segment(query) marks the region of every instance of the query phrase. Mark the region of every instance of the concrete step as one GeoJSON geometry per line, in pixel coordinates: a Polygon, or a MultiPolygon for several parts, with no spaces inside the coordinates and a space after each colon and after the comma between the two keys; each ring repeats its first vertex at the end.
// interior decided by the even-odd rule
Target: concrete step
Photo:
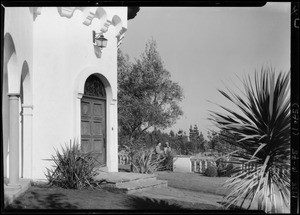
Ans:
{"type": "Polygon", "coordinates": [[[115,183],[116,187],[122,187],[126,185],[127,184],[132,184],[149,183],[155,183],[156,180],[157,182],[157,177],[154,175],[146,175],[143,177],[139,177],[133,178],[129,180],[127,180],[119,181],[115,183]]]}
{"type": "Polygon", "coordinates": [[[131,193],[147,189],[150,189],[154,187],[167,187],[167,181],[165,180],[157,180],[156,175],[154,174],[144,174],[134,173],[114,172],[102,172],[94,178],[98,181],[103,181],[102,185],[100,186],[106,189],[115,192],[127,193],[131,193]]]}
{"type": "Polygon", "coordinates": [[[124,193],[130,194],[138,191],[142,191],[150,189],[155,188],[167,187],[167,182],[166,180],[148,179],[146,180],[142,180],[126,182],[120,183],[116,185],[116,188],[121,190],[124,193]]]}
{"type": "Polygon", "coordinates": [[[17,186],[12,186],[4,184],[4,202],[5,206],[6,206],[11,203],[19,196],[27,190],[28,190],[31,185],[31,179],[27,179],[21,178],[19,180],[19,185],[17,186]]]}
{"type": "Polygon", "coordinates": [[[100,174],[94,177],[94,179],[99,181],[104,180],[109,183],[111,183],[116,184],[125,182],[142,180],[151,179],[156,179],[157,176],[154,174],[145,174],[133,173],[115,172],[109,172],[111,173],[105,172],[101,172],[100,174]]]}

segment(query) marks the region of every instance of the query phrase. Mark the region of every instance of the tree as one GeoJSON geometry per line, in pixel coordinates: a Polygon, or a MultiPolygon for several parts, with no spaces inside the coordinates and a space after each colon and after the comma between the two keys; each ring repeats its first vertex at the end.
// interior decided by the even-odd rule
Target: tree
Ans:
{"type": "Polygon", "coordinates": [[[175,137],[175,134],[173,130],[171,130],[169,134],[169,135],[171,138],[175,137]]]}
{"type": "Polygon", "coordinates": [[[204,152],[205,150],[204,144],[205,142],[204,137],[202,133],[203,132],[199,132],[197,125],[194,125],[194,129],[191,124],[189,131],[190,131],[189,137],[190,139],[190,141],[193,147],[192,152],[195,153],[204,152]]]}
{"type": "Polygon", "coordinates": [[[216,131],[215,131],[208,132],[208,136],[207,134],[208,140],[207,145],[207,149],[211,149],[212,151],[216,151],[216,146],[218,145],[219,141],[219,135],[216,131]]]}
{"type": "Polygon", "coordinates": [[[128,141],[131,145],[139,139],[142,133],[152,127],[162,128],[163,129],[172,126],[175,122],[183,113],[178,103],[183,100],[183,90],[179,85],[171,80],[171,75],[164,67],[163,62],[157,50],[156,43],[154,40],[150,40],[146,45],[144,53],[134,63],[130,63],[128,57],[124,56],[120,50],[118,53],[118,109],[120,130],[121,136],[126,136],[128,141]]]}
{"type": "Polygon", "coordinates": [[[184,131],[180,129],[176,135],[177,147],[177,152],[179,152],[179,154],[188,155],[190,150],[189,148],[188,141],[189,143],[188,138],[188,137],[184,131]]]}
{"type": "Polygon", "coordinates": [[[225,130],[221,130],[218,134],[218,141],[215,147],[216,151],[221,152],[224,154],[228,154],[233,152],[234,151],[239,149],[240,148],[236,146],[235,142],[239,141],[237,135],[235,135],[225,130]]]}
{"type": "Polygon", "coordinates": [[[290,87],[289,73],[284,74],[280,73],[275,79],[275,72],[271,69],[266,69],[262,68],[260,76],[256,71],[252,82],[250,75],[242,80],[245,89],[242,96],[232,90],[228,89],[228,93],[222,90],[218,91],[239,108],[240,112],[234,111],[221,105],[220,106],[227,114],[212,112],[210,119],[217,123],[217,127],[237,136],[238,141],[230,143],[242,149],[233,155],[238,161],[255,163],[258,167],[245,172],[239,171],[226,182],[226,187],[231,191],[226,197],[230,205],[237,204],[241,198],[242,200],[239,206],[243,206],[247,197],[250,201],[249,208],[253,203],[254,198],[258,200],[258,207],[268,213],[280,212],[283,207],[289,207],[290,189],[290,100],[289,85],[290,87]]]}

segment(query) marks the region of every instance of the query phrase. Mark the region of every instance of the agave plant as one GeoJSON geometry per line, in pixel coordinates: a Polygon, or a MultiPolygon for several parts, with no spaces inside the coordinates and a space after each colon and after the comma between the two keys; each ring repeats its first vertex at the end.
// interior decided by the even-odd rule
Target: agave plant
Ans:
{"type": "Polygon", "coordinates": [[[164,157],[160,157],[156,155],[153,148],[146,148],[142,147],[142,148],[132,153],[131,165],[133,166],[133,172],[145,174],[151,174],[156,171],[160,168],[163,161],[165,161],[166,158],[164,157]]]}
{"type": "Polygon", "coordinates": [[[91,152],[89,153],[83,153],[80,148],[78,141],[74,140],[72,144],[71,139],[69,144],[62,147],[61,151],[55,150],[57,155],[52,155],[52,160],[54,164],[52,169],[46,168],[47,172],[45,175],[47,179],[50,186],[54,185],[68,189],[79,189],[87,187],[93,188],[97,188],[101,182],[95,181],[94,176],[98,175],[97,169],[94,168],[97,161],[95,158],[95,154],[91,152]]]}
{"type": "Polygon", "coordinates": [[[260,73],[255,71],[253,81],[250,75],[246,76],[241,80],[244,87],[241,95],[227,87],[227,91],[219,90],[219,92],[232,102],[238,108],[239,112],[232,110],[221,105],[219,105],[225,112],[225,114],[212,111],[210,119],[221,129],[237,135],[238,141],[231,143],[240,148],[233,155],[234,158],[244,164],[255,164],[255,168],[246,171],[242,169],[238,171],[230,178],[226,182],[224,186],[230,191],[225,198],[228,207],[233,205],[242,207],[246,206],[248,209],[257,202],[257,208],[268,213],[281,212],[289,209],[290,187],[290,91],[290,76],[289,72],[285,74],[281,72],[276,78],[273,68],[269,69],[262,68],[260,73]]]}

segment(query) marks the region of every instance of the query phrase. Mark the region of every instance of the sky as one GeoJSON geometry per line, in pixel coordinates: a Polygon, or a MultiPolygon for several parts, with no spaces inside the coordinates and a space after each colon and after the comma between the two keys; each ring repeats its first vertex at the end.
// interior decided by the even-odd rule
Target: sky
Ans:
{"type": "Polygon", "coordinates": [[[217,130],[208,119],[210,110],[222,112],[220,108],[214,103],[218,103],[230,108],[236,108],[217,91],[224,88],[236,89],[241,86],[238,78],[248,74],[252,75],[255,70],[259,70],[263,67],[274,67],[276,72],[287,72],[290,68],[290,3],[268,3],[262,7],[145,7],[141,7],[135,18],[128,21],[128,28],[120,49],[129,56],[131,61],[139,57],[144,50],[147,42],[152,38],[156,40],[158,50],[164,62],[164,66],[171,74],[172,81],[177,82],[183,88],[184,98],[180,105],[184,113],[174,126],[165,130],[165,132],[183,130],[188,134],[189,127],[196,124],[205,137],[209,130],[217,130]]]}

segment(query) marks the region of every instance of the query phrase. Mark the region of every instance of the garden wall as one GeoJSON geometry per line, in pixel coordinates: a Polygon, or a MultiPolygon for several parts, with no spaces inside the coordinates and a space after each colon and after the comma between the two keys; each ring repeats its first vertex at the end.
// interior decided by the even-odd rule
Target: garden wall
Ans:
{"type": "Polygon", "coordinates": [[[190,157],[174,157],[173,160],[173,172],[192,172],[191,169],[191,162],[190,157]]]}

